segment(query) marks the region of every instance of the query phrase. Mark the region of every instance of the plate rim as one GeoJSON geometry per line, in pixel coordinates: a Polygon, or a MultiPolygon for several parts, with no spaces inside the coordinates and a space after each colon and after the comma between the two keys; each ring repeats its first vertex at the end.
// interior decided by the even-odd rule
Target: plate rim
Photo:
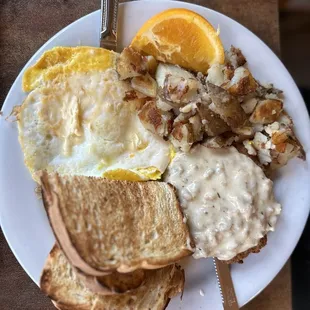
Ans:
{"type": "MultiPolygon", "coordinates": [[[[220,15],[231,20],[239,25],[246,31],[251,33],[251,35],[255,37],[256,41],[269,50],[278,63],[287,73],[290,80],[290,84],[296,88],[300,103],[298,107],[303,108],[304,112],[308,117],[308,124],[310,124],[309,112],[308,111],[304,100],[295,81],[278,56],[269,46],[252,31],[234,19],[224,14],[217,11],[201,5],[175,0],[159,0],[155,3],[179,3],[183,6],[202,9],[209,11],[216,15],[220,15]]],[[[43,49],[53,40],[71,27],[85,19],[93,17],[90,16],[98,14],[100,10],[96,10],[77,19],[58,31],[36,50],[34,54],[29,59],[16,77],[6,96],[2,106],[1,111],[7,106],[8,99],[16,86],[18,79],[23,75],[25,71],[31,64],[36,57],[43,53],[43,49]]],[[[37,281],[30,274],[17,254],[14,247],[9,240],[6,230],[3,229],[1,211],[1,205],[0,208],[0,226],[6,241],[18,262],[30,278],[38,285],[37,281]]],[[[278,274],[286,263],[287,259],[282,265],[278,265],[278,270],[271,279],[271,280],[247,301],[243,306],[247,304],[264,290],[273,280],[278,274]]],[[[119,4],[122,6],[135,6],[142,2],[150,3],[154,4],[154,0],[136,0],[119,4]]],[[[289,257],[291,256],[299,241],[303,232],[310,213],[310,205],[308,208],[308,214],[302,226],[302,229],[298,239],[289,257]]]]}

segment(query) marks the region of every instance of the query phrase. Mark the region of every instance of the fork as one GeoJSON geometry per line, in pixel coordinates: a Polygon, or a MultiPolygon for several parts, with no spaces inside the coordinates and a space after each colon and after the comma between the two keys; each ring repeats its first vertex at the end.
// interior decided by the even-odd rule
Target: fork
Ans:
{"type": "Polygon", "coordinates": [[[119,0],[101,0],[101,18],[100,41],[100,47],[111,50],[116,51],[117,47],[117,32],[118,14],[119,0]]]}

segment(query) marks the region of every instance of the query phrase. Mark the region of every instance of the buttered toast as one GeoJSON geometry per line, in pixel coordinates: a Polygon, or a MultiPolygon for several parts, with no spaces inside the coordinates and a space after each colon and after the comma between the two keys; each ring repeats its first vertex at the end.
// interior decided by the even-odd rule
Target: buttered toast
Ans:
{"type": "Polygon", "coordinates": [[[41,178],[43,201],[52,227],[59,244],[72,265],[88,275],[101,276],[114,271],[121,272],[129,272],[139,269],[156,269],[174,263],[183,257],[192,254],[193,243],[186,225],[173,187],[167,183],[154,181],[148,182],[134,182],[110,180],[102,178],[79,176],[61,176],[56,173],[50,174],[43,172],[41,178]]]}
{"type": "Polygon", "coordinates": [[[63,253],[58,246],[54,246],[48,257],[40,279],[40,288],[45,294],[51,298],[55,306],[61,310],[114,310],[116,309],[129,310],[133,309],[140,310],[150,309],[150,305],[153,310],[162,310],[166,307],[172,297],[183,291],[184,285],[184,272],[175,264],[159,269],[146,271],[147,274],[146,279],[140,287],[129,293],[118,295],[103,296],[95,293],[86,288],[83,282],[72,267],[63,253]]]}

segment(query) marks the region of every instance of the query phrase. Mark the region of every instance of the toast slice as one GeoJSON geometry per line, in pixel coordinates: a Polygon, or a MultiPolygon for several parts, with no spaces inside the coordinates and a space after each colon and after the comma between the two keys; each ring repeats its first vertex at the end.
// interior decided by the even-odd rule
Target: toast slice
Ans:
{"type": "Polygon", "coordinates": [[[75,272],[87,288],[93,292],[98,294],[105,295],[110,295],[127,293],[137,288],[142,285],[145,281],[147,273],[146,270],[138,269],[132,272],[128,273],[122,273],[114,272],[110,274],[103,276],[96,277],[87,275],[75,268],[75,272]]]}
{"type": "Polygon", "coordinates": [[[88,275],[97,276],[102,276],[115,271],[122,273],[127,273],[139,269],[156,269],[174,263],[183,257],[192,254],[194,244],[191,239],[187,225],[183,222],[183,215],[176,196],[174,187],[167,183],[154,181],[146,182],[136,182],[109,180],[109,179],[80,176],[60,176],[56,173],[50,174],[42,171],[41,180],[43,201],[52,227],[59,244],[72,265],[88,275]]]}
{"type": "Polygon", "coordinates": [[[113,310],[117,309],[128,310],[143,310],[147,309],[160,310],[165,309],[171,298],[184,290],[184,271],[174,264],[157,270],[146,270],[147,275],[146,279],[140,287],[129,293],[118,295],[103,296],[92,292],[88,289],[77,275],[65,256],[58,246],[54,246],[48,257],[40,279],[40,287],[43,292],[52,299],[55,306],[61,310],[113,310]]]}

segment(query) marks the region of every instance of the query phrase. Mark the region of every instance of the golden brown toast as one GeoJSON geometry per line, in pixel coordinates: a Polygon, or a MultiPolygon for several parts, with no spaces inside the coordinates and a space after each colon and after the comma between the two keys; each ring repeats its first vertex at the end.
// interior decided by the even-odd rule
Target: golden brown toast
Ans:
{"type": "Polygon", "coordinates": [[[143,284],[135,290],[129,293],[118,295],[103,296],[92,292],[87,288],[71,266],[63,253],[58,246],[54,246],[48,257],[40,279],[40,287],[43,292],[52,299],[55,306],[61,310],[113,310],[117,309],[128,310],[143,310],[152,308],[154,310],[162,310],[166,307],[172,297],[183,291],[184,287],[184,271],[174,264],[157,270],[146,270],[147,275],[143,284]]]}
{"type": "Polygon", "coordinates": [[[147,274],[146,270],[138,269],[132,272],[128,273],[123,273],[113,272],[110,274],[103,276],[96,277],[87,275],[75,268],[74,269],[75,272],[87,288],[96,293],[103,295],[110,295],[127,293],[137,288],[142,285],[145,281],[147,274]]]}
{"type": "Polygon", "coordinates": [[[59,244],[72,265],[88,275],[101,276],[115,271],[123,273],[131,272],[137,269],[156,269],[174,263],[183,257],[192,254],[192,248],[193,244],[187,226],[183,220],[183,215],[173,187],[167,183],[154,181],[148,182],[136,182],[109,180],[109,179],[80,176],[60,176],[55,173],[49,175],[43,171],[41,178],[43,201],[52,227],[59,244]]]}

